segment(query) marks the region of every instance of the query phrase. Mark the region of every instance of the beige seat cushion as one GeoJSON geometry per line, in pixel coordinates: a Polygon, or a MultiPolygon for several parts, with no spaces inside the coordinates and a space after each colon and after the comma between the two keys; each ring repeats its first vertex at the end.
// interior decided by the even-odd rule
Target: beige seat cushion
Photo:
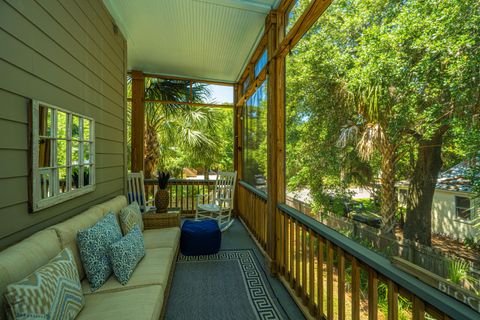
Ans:
{"type": "Polygon", "coordinates": [[[159,248],[177,248],[179,244],[180,234],[180,228],[176,227],[171,228],[153,229],[145,230],[143,234],[144,238],[145,246],[146,249],[159,248]]]}
{"type": "Polygon", "coordinates": [[[19,281],[35,271],[37,269],[46,264],[62,250],[57,235],[54,230],[48,229],[39,232],[33,235],[17,244],[10,247],[0,252],[0,290],[1,294],[0,301],[0,319],[5,319],[3,294],[8,284],[14,283],[19,281]]]}
{"type": "Polygon", "coordinates": [[[97,293],[85,296],[86,302],[84,307],[75,320],[95,319],[108,320],[110,319],[115,320],[144,320],[159,319],[164,298],[164,288],[160,285],[152,285],[139,288],[124,290],[116,292],[101,293],[97,293]]]}
{"type": "Polygon", "coordinates": [[[93,206],[101,209],[104,215],[111,211],[115,213],[117,217],[120,210],[128,205],[126,197],[123,195],[114,198],[110,200],[100,204],[93,206]]]}
{"type": "Polygon", "coordinates": [[[127,288],[134,288],[149,285],[161,285],[165,288],[167,284],[173,261],[175,252],[172,248],[157,248],[155,249],[147,249],[145,256],[140,262],[126,285],[124,286],[112,275],[103,286],[92,293],[90,285],[86,278],[82,283],[82,290],[85,295],[95,294],[105,292],[111,292],[124,290],[127,288]]]}
{"type": "Polygon", "coordinates": [[[69,248],[72,252],[75,258],[80,278],[81,279],[85,278],[85,274],[83,266],[80,257],[79,251],[77,245],[76,238],[78,230],[81,230],[93,226],[99,219],[103,217],[103,212],[101,208],[94,206],[86,211],[67,220],[61,223],[55,225],[51,227],[57,232],[62,248],[69,248]]]}

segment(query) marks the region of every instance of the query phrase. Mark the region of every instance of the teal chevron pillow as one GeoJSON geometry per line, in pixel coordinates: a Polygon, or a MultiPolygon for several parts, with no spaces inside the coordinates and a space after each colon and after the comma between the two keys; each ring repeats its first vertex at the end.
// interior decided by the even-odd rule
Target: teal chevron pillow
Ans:
{"type": "Polygon", "coordinates": [[[84,306],[85,302],[81,287],[79,276],[73,255],[68,248],[61,252],[46,265],[41,267],[21,281],[7,286],[5,294],[5,298],[8,304],[8,308],[9,316],[13,319],[74,319],[84,306]]]}
{"type": "Polygon", "coordinates": [[[129,205],[121,209],[119,214],[120,222],[122,229],[124,235],[127,235],[132,229],[137,224],[142,232],[144,228],[141,211],[138,203],[134,201],[129,205]]]}
{"type": "Polygon", "coordinates": [[[122,238],[121,231],[114,213],[108,213],[105,217],[100,220],[92,227],[82,230],[77,233],[77,244],[80,253],[80,257],[84,267],[86,275],[91,287],[91,291],[95,291],[105,283],[112,273],[112,269],[107,252],[111,244],[115,243],[122,238]]]}
{"type": "Polygon", "coordinates": [[[139,227],[136,224],[130,232],[119,241],[110,246],[109,255],[115,276],[122,285],[126,285],[136,267],[140,260],[144,257],[145,253],[144,239],[139,227]]]}

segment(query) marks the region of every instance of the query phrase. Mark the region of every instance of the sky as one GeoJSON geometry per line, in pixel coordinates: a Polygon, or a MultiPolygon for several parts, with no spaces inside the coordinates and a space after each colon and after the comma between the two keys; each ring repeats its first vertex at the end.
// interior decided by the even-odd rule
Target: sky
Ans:
{"type": "Polygon", "coordinates": [[[212,100],[215,100],[216,103],[228,103],[233,104],[233,87],[231,86],[211,85],[209,85],[210,90],[211,88],[212,94],[212,100]]]}

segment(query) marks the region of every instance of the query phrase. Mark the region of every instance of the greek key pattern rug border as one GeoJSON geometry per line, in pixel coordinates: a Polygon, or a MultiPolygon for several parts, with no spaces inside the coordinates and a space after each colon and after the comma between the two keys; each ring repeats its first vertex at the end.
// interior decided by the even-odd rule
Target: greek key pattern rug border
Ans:
{"type": "Polygon", "coordinates": [[[240,267],[251,304],[254,310],[258,315],[258,319],[264,320],[277,319],[283,319],[283,315],[279,312],[277,304],[273,301],[279,301],[271,297],[270,293],[267,288],[270,284],[266,284],[265,274],[263,278],[260,272],[264,273],[263,269],[259,270],[261,267],[257,265],[256,255],[251,250],[248,249],[244,250],[224,250],[212,255],[186,256],[179,254],[177,263],[201,262],[214,261],[234,260],[238,261],[240,267]]]}

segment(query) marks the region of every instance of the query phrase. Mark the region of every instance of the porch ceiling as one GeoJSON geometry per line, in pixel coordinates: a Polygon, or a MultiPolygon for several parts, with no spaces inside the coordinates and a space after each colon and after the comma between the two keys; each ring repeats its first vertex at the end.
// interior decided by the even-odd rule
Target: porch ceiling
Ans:
{"type": "Polygon", "coordinates": [[[279,0],[115,0],[103,0],[128,42],[128,70],[139,70],[150,73],[224,82],[236,82],[262,34],[267,13],[278,5],[279,0]]]}

